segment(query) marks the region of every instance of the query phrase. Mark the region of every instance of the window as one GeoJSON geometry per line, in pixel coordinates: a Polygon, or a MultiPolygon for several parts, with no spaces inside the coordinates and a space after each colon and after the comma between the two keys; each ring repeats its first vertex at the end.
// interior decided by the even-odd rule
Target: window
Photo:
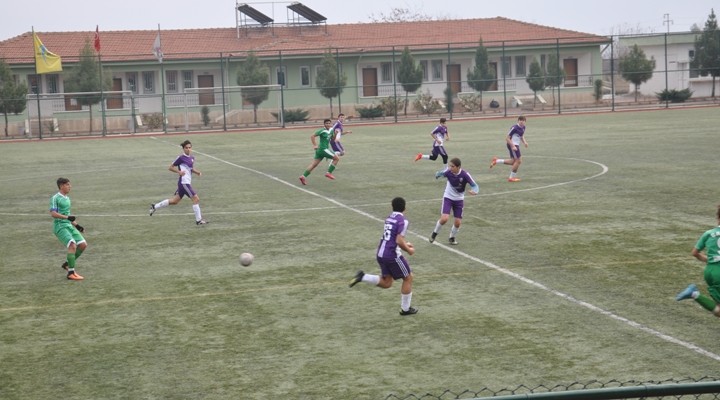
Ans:
{"type": "Polygon", "coordinates": [[[300,69],[300,78],[301,86],[307,87],[311,85],[310,74],[310,67],[306,66],[301,66],[300,69]]]}
{"type": "Polygon", "coordinates": [[[278,66],[280,67],[276,67],[276,72],[277,84],[281,85],[283,87],[287,87],[286,76],[286,67],[284,66],[278,66]]]}
{"type": "Polygon", "coordinates": [[[183,78],[183,87],[184,89],[193,88],[193,71],[184,71],[182,72],[183,78]]]}
{"type": "Polygon", "coordinates": [[[138,94],[137,77],[137,73],[135,72],[130,72],[126,74],[127,86],[130,91],[134,94],[138,94]]]}
{"type": "Polygon", "coordinates": [[[443,75],[442,60],[432,60],[431,63],[432,80],[435,81],[440,81],[443,79],[443,75]]]}
{"type": "Polygon", "coordinates": [[[426,60],[421,60],[419,63],[420,67],[422,68],[423,74],[422,80],[423,82],[427,82],[429,77],[428,71],[429,73],[428,65],[428,61],[426,60]]]}
{"type": "Polygon", "coordinates": [[[47,93],[59,93],[59,85],[58,87],[59,79],[59,75],[55,74],[47,74],[46,77],[47,93]]]}
{"type": "Polygon", "coordinates": [[[166,73],[167,89],[168,93],[177,93],[178,91],[178,72],[176,71],[167,71],[166,73]]]}
{"type": "Polygon", "coordinates": [[[29,93],[36,94],[40,93],[39,92],[38,81],[39,83],[39,75],[28,75],[27,80],[28,78],[28,83],[29,93]]]}
{"type": "Polygon", "coordinates": [[[695,51],[696,50],[692,49],[688,51],[688,57],[690,61],[693,61],[695,57],[695,51]]]}
{"type": "Polygon", "coordinates": [[[381,82],[384,83],[388,83],[392,82],[392,64],[388,62],[383,62],[385,63],[381,63],[381,82]]]}
{"type": "Polygon", "coordinates": [[[526,76],[526,56],[516,56],[515,59],[515,64],[516,76],[520,77],[525,76],[526,76]]]}
{"type": "Polygon", "coordinates": [[[146,94],[151,94],[155,93],[154,84],[154,75],[155,75],[154,71],[144,71],[143,73],[142,71],[143,83],[143,93],[146,94]]]}
{"type": "Polygon", "coordinates": [[[546,71],[547,70],[546,66],[547,60],[547,58],[545,54],[541,54],[543,55],[540,55],[540,66],[542,71],[546,71]]]}
{"type": "Polygon", "coordinates": [[[501,63],[502,69],[501,71],[502,77],[509,77],[511,74],[511,59],[510,55],[505,57],[501,57],[501,63]]]}

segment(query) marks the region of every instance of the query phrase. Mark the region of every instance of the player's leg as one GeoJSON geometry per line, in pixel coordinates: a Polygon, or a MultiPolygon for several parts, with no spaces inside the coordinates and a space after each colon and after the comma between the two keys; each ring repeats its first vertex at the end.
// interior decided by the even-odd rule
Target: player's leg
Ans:
{"type": "Polygon", "coordinates": [[[458,243],[456,237],[459,231],[462,222],[462,218],[464,206],[464,201],[460,200],[458,201],[453,201],[452,210],[454,218],[454,222],[451,228],[449,238],[449,243],[452,245],[457,245],[458,243]]]}
{"type": "Polygon", "coordinates": [[[447,222],[449,218],[449,214],[452,206],[450,199],[444,197],[443,202],[441,206],[441,215],[439,219],[436,223],[436,225],[431,234],[429,241],[432,243],[434,242],[443,225],[447,222]]]}

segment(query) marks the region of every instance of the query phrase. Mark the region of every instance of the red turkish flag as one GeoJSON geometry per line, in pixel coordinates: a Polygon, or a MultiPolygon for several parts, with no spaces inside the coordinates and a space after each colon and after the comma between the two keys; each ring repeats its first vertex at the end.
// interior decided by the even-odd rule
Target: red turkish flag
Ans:
{"type": "Polygon", "coordinates": [[[96,30],[94,40],[94,47],[97,53],[98,52],[99,52],[101,48],[99,32],[99,26],[96,25],[96,30]]]}

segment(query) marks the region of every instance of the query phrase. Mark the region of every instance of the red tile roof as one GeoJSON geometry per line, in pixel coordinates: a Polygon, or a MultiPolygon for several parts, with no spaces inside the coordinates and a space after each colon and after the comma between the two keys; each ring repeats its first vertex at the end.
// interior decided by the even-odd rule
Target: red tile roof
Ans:
{"type": "MultiPolygon", "coordinates": [[[[193,59],[215,57],[220,54],[239,53],[251,50],[261,53],[276,54],[281,51],[284,57],[295,54],[314,53],[330,48],[351,51],[389,51],[393,46],[401,49],[406,46],[413,48],[447,48],[449,42],[451,47],[474,48],[481,36],[487,48],[500,47],[504,41],[506,46],[553,44],[558,40],[563,44],[572,43],[597,44],[609,42],[607,37],[538,25],[501,17],[477,19],[420,21],[392,23],[368,23],[325,25],[278,25],[267,27],[240,27],[239,34],[236,28],[221,28],[170,30],[161,30],[162,49],[167,59],[193,59]]],[[[104,61],[146,61],[154,59],[151,50],[158,32],[154,30],[136,30],[132,31],[100,31],[101,56],[104,61]]],[[[47,48],[67,62],[75,62],[87,39],[92,44],[95,31],[78,32],[36,32],[47,48]]],[[[0,42],[0,57],[9,63],[33,63],[32,32],[27,32],[18,36],[0,42]]]]}

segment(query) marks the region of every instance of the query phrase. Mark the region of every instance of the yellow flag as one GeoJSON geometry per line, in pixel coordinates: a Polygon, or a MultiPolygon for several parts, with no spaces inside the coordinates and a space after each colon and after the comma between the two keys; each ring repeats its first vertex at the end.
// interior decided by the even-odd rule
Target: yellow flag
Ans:
{"type": "Polygon", "coordinates": [[[53,72],[62,71],[61,57],[51,52],[46,48],[37,35],[33,31],[36,72],[38,74],[53,72]]]}

